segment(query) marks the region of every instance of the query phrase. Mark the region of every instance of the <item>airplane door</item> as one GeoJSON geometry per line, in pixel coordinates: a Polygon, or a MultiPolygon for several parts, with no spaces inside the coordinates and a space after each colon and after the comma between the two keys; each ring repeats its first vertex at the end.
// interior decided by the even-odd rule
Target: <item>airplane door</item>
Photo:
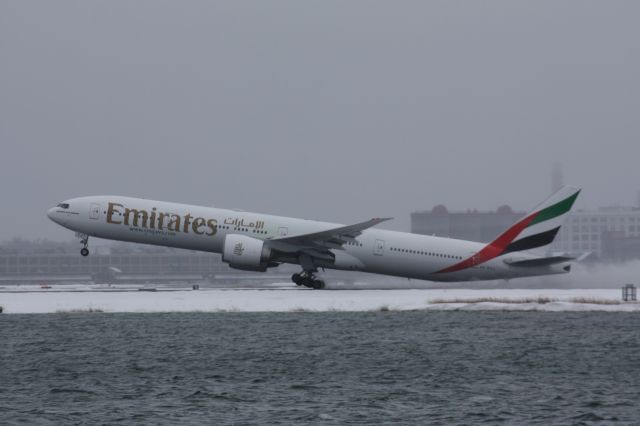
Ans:
{"type": "Polygon", "coordinates": [[[90,209],[90,219],[94,219],[95,220],[99,219],[101,208],[99,204],[95,203],[92,203],[90,209]]]}
{"type": "Polygon", "coordinates": [[[288,228],[286,227],[279,227],[278,230],[278,235],[280,236],[284,236],[288,235],[288,228]]]}
{"type": "Polygon", "coordinates": [[[383,254],[385,242],[384,240],[376,239],[375,241],[373,254],[382,256],[383,254]]]}

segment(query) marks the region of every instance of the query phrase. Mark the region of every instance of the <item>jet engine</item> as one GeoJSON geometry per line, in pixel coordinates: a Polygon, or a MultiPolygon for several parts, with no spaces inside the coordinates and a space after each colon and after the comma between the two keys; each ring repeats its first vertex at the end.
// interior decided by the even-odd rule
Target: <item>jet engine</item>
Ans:
{"type": "Polygon", "coordinates": [[[266,247],[262,240],[242,235],[232,234],[228,234],[225,238],[222,256],[222,261],[228,263],[231,268],[250,271],[259,271],[264,272],[270,266],[276,266],[270,262],[271,254],[270,248],[266,247]]]}

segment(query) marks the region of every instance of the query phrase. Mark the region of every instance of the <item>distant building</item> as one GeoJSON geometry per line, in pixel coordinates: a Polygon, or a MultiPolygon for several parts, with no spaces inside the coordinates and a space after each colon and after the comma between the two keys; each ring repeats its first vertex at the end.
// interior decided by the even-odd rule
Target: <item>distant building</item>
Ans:
{"type": "Polygon", "coordinates": [[[580,253],[591,252],[604,260],[624,260],[640,258],[640,209],[629,207],[604,207],[594,211],[576,211],[572,212],[560,232],[554,244],[554,249],[571,253],[580,253]]]}
{"type": "MultiPolygon", "coordinates": [[[[549,250],[564,252],[577,256],[587,253],[591,253],[602,260],[621,261],[640,258],[640,208],[624,207],[606,207],[593,211],[574,211],[570,213],[564,225],[549,250]]],[[[525,212],[515,212],[508,206],[502,206],[494,212],[479,212],[475,209],[464,212],[449,212],[445,206],[439,205],[428,211],[419,211],[411,214],[411,232],[426,235],[431,235],[482,242],[490,242],[524,216],[525,212]]]]}
{"type": "Polygon", "coordinates": [[[191,276],[195,275],[205,277],[219,273],[227,273],[231,272],[226,264],[221,262],[220,257],[206,253],[194,253],[183,251],[174,253],[105,254],[95,253],[85,258],[76,253],[44,254],[0,254],[0,278],[32,276],[42,276],[52,278],[59,276],[69,277],[83,275],[91,277],[103,274],[109,267],[118,268],[124,275],[133,276],[147,276],[151,277],[164,276],[168,277],[191,276]]]}
{"type": "Polygon", "coordinates": [[[115,270],[121,276],[131,280],[160,279],[166,280],[179,279],[203,279],[219,275],[232,275],[237,272],[229,268],[227,264],[223,263],[220,256],[211,253],[197,252],[153,246],[126,244],[107,246],[94,246],[89,257],[80,256],[77,243],[56,243],[48,241],[29,241],[16,239],[0,245],[0,282],[32,280],[85,280],[90,279],[101,280],[112,275],[115,270]]]}
{"type": "Polygon", "coordinates": [[[411,213],[411,232],[419,234],[439,236],[481,242],[490,242],[524,216],[525,212],[514,212],[510,206],[506,205],[499,207],[496,211],[482,212],[475,210],[469,210],[465,212],[449,212],[445,206],[439,205],[430,210],[411,213]]]}

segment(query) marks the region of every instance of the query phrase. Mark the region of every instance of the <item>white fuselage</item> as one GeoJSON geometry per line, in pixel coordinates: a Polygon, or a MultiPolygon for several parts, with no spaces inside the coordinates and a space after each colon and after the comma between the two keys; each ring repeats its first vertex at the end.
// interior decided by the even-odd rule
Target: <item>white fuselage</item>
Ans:
{"type": "MultiPolygon", "coordinates": [[[[222,253],[225,237],[229,234],[239,234],[261,240],[312,233],[337,228],[339,224],[223,209],[117,196],[94,196],[77,198],[65,201],[69,208],[53,207],[47,214],[55,222],[69,229],[92,237],[172,247],[218,253],[222,253]]],[[[475,242],[375,229],[367,229],[350,244],[343,245],[342,249],[333,249],[334,260],[316,266],[342,270],[349,270],[436,281],[457,281],[507,279],[526,276],[564,273],[563,265],[524,268],[509,266],[501,256],[478,265],[454,272],[439,272],[448,267],[472,256],[483,248],[484,244],[475,242]]],[[[527,259],[529,255],[521,253],[512,253],[508,258],[527,259]]],[[[281,260],[287,263],[298,263],[295,258],[281,260]]]]}

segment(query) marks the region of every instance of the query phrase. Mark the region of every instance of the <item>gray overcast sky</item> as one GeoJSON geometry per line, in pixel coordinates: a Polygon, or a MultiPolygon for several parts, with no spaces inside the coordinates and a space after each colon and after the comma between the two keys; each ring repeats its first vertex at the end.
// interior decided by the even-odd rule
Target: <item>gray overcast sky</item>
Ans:
{"type": "Polygon", "coordinates": [[[565,181],[585,188],[578,207],[589,208],[612,203],[635,204],[640,185],[640,10],[639,1],[470,1],[466,2],[388,1],[74,1],[0,1],[0,193],[2,200],[1,240],[16,236],[70,239],[72,234],[47,220],[45,210],[62,199],[91,194],[119,194],[320,219],[346,223],[384,215],[397,217],[387,228],[407,230],[409,212],[443,203],[453,209],[493,209],[504,203],[528,210],[550,193],[550,167],[555,160],[564,164],[565,181]]]}

